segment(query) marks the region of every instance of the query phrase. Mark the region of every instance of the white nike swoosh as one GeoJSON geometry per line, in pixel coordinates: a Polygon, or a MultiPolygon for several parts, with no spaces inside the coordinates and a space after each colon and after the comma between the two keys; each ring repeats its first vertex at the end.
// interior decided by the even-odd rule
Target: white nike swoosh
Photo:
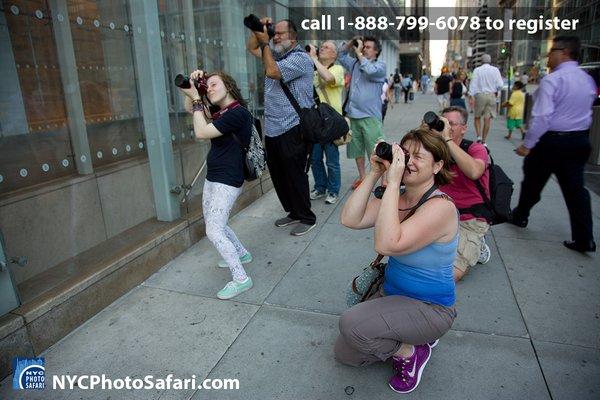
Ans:
{"type": "Polygon", "coordinates": [[[413,362],[412,370],[408,372],[408,375],[412,378],[414,378],[416,365],[416,358],[414,364],[413,362]]]}

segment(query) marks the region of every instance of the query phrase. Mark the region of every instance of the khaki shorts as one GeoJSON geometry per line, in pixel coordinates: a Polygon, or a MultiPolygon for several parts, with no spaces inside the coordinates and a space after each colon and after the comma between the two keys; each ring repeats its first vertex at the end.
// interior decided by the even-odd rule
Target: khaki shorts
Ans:
{"type": "Polygon", "coordinates": [[[385,139],[382,130],[382,121],[374,117],[367,117],[358,119],[350,118],[351,122],[352,138],[351,142],[347,146],[347,157],[353,159],[365,157],[365,152],[368,159],[371,155],[375,146],[379,139],[385,139]]]}
{"type": "Polygon", "coordinates": [[[489,117],[494,118],[496,117],[496,98],[495,94],[489,93],[479,93],[475,95],[475,117],[478,118],[483,116],[485,118],[489,117]]]}
{"type": "Polygon", "coordinates": [[[464,273],[469,269],[467,268],[474,266],[478,261],[482,244],[482,240],[489,229],[489,223],[475,219],[470,219],[472,220],[460,221],[459,228],[459,240],[456,259],[454,265],[458,269],[464,273]]]}

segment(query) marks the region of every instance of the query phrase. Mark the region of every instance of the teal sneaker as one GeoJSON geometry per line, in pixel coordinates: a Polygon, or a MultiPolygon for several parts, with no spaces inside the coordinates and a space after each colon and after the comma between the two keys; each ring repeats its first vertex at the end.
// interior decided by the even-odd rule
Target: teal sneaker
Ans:
{"type": "MultiPolygon", "coordinates": [[[[239,258],[241,264],[247,264],[253,261],[252,254],[249,252],[243,256],[239,258]]],[[[225,260],[221,260],[218,264],[218,267],[223,268],[229,268],[229,266],[225,260]]]]}
{"type": "Polygon", "coordinates": [[[217,293],[217,298],[225,300],[225,299],[229,299],[234,297],[252,288],[253,283],[250,277],[248,277],[244,282],[240,282],[233,280],[227,283],[224,288],[217,293]]]}

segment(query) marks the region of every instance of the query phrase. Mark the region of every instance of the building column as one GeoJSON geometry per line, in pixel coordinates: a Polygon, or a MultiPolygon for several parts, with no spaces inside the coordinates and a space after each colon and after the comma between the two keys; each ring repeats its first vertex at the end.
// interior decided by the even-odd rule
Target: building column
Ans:
{"type": "Polygon", "coordinates": [[[79,174],[93,174],[92,162],[87,133],[87,128],[81,98],[81,94],[72,38],[68,11],[66,0],[50,0],[50,7],[52,18],[52,25],[57,52],[62,84],[65,100],[67,119],[74,155],[74,160],[79,174]],[[62,19],[57,18],[62,14],[62,19]]]}
{"type": "Polygon", "coordinates": [[[143,0],[131,0],[129,4],[132,22],[135,53],[135,63],[140,103],[142,114],[151,175],[154,198],[157,215],[157,219],[161,221],[172,221],[180,217],[180,210],[178,197],[170,193],[170,189],[177,185],[170,130],[168,106],[166,96],[166,87],[157,3],[143,0]]]}
{"type": "Polygon", "coordinates": [[[17,71],[6,19],[4,13],[0,13],[0,96],[3,100],[0,109],[0,137],[19,135],[29,133],[28,122],[21,91],[19,77],[17,71]]]}

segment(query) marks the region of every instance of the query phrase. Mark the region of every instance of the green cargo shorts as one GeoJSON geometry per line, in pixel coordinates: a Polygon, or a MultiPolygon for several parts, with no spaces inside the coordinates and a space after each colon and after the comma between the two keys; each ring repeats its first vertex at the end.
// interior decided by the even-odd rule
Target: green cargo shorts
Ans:
{"type": "Polygon", "coordinates": [[[368,159],[371,155],[377,142],[381,139],[385,139],[382,130],[382,122],[377,118],[371,117],[357,119],[351,118],[352,141],[347,146],[347,157],[353,159],[364,157],[366,156],[368,159]]]}

